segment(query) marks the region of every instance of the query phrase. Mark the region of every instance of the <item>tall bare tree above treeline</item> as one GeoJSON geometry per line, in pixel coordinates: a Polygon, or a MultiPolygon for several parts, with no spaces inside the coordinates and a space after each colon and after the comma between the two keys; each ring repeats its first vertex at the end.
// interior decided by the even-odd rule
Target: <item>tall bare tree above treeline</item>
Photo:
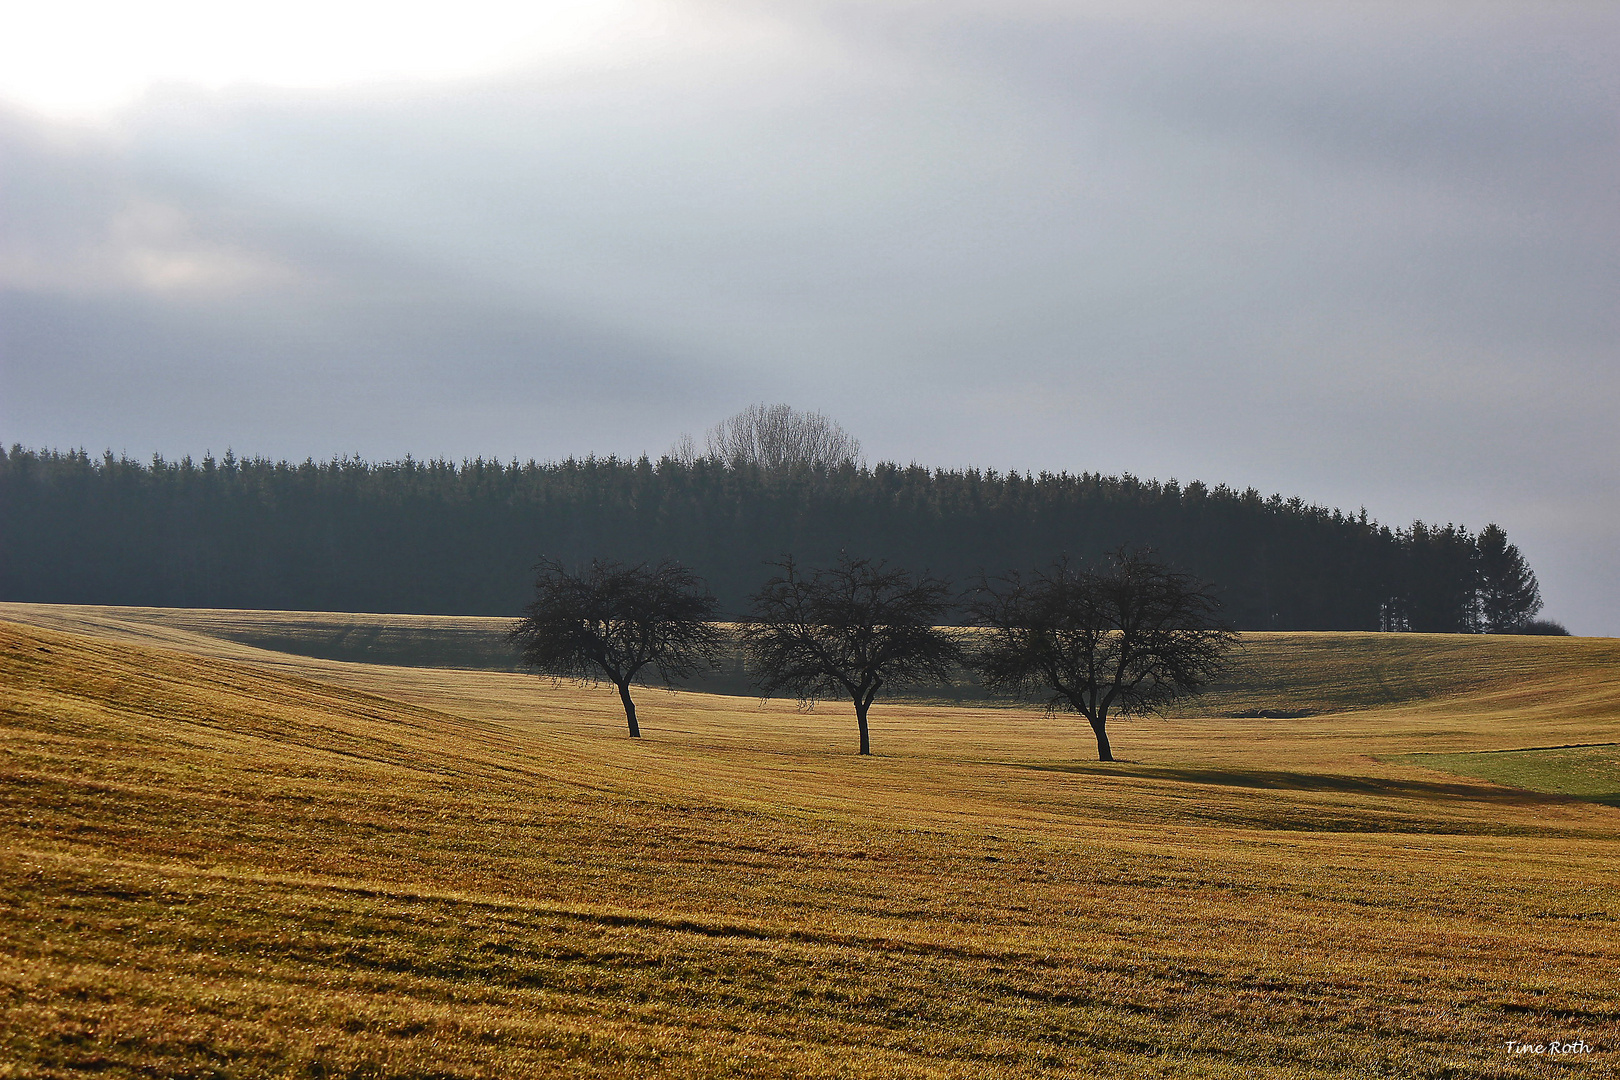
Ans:
{"type": "MultiPolygon", "coordinates": [[[[752,405],[716,425],[706,435],[705,459],[733,467],[748,467],[771,473],[796,467],[825,470],[841,466],[856,466],[861,460],[861,442],[842,428],[836,421],[816,411],[804,412],[783,404],[768,405],[761,403],[752,405]]],[[[671,451],[671,457],[691,466],[699,459],[695,440],[689,434],[679,437],[671,451]]]]}

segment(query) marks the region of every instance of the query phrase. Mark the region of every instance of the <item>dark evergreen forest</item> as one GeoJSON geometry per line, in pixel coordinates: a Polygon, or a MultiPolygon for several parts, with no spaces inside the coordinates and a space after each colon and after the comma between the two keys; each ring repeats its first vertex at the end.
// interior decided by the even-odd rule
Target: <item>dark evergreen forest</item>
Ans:
{"type": "Polygon", "coordinates": [[[1535,582],[1500,530],[1414,524],[1404,529],[1257,491],[1102,476],[852,465],[763,469],[708,460],[590,458],[553,463],[337,460],[296,464],[235,457],[145,461],[16,447],[0,453],[0,598],[17,601],[517,616],[532,593],[532,567],[543,555],[575,565],[595,557],[636,562],[672,556],[704,577],[729,612],[774,572],[766,563],[790,552],[804,565],[825,564],[841,550],[948,577],[965,587],[979,576],[1049,564],[1060,552],[1087,561],[1121,545],[1152,547],[1161,558],[1215,584],[1227,619],[1240,629],[1403,629],[1445,632],[1504,629],[1483,598],[1502,594],[1504,573],[1535,582]]]}

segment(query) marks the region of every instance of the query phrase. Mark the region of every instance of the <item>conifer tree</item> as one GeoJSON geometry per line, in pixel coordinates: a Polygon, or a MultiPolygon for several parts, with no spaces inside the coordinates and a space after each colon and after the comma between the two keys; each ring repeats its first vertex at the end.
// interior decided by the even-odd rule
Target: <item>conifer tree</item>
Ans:
{"type": "Polygon", "coordinates": [[[1504,530],[1492,522],[1478,536],[1478,598],[1481,629],[1487,633],[1511,633],[1521,630],[1543,607],[1537,579],[1515,545],[1509,542],[1504,530]]]}

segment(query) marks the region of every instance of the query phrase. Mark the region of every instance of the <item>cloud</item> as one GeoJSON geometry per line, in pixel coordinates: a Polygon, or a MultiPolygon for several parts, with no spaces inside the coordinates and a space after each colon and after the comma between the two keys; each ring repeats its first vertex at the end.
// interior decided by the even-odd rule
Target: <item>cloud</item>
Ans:
{"type": "Polygon", "coordinates": [[[1580,585],[1620,577],[1591,554],[1591,535],[1620,539],[1620,450],[1610,417],[1620,409],[1620,208],[1612,198],[1620,157],[1620,17],[1607,5],[1406,5],[840,4],[663,5],[658,27],[571,65],[540,59],[472,79],[306,91],[165,89],[99,132],[5,125],[0,356],[7,437],[182,452],[229,442],[246,452],[552,455],[657,450],[755,400],[785,400],[835,416],[878,458],[1073,470],[1095,468],[1254,485],[1400,519],[1501,520],[1544,574],[1554,613],[1619,633],[1620,594],[1580,585]]]}
{"type": "Polygon", "coordinates": [[[291,268],[274,259],[228,244],[200,239],[196,225],[180,207],[133,197],[78,238],[7,235],[0,238],[0,288],[36,293],[130,291],[160,294],[233,294],[281,286],[294,279],[291,268]]]}
{"type": "MultiPolygon", "coordinates": [[[[608,450],[598,432],[640,427],[672,404],[715,392],[714,366],[676,347],[580,317],[550,298],[484,282],[413,250],[409,240],[343,229],[243,193],[249,185],[205,185],[146,166],[130,149],[92,138],[53,144],[15,123],[0,130],[6,201],[0,247],[0,419],[8,439],[34,444],[101,444],[179,454],[197,440],[293,457],[362,450],[373,455],[460,453],[473,435],[484,451],[545,455],[538,440],[608,450]]],[[[667,443],[677,424],[670,420],[650,441],[667,443]]]]}

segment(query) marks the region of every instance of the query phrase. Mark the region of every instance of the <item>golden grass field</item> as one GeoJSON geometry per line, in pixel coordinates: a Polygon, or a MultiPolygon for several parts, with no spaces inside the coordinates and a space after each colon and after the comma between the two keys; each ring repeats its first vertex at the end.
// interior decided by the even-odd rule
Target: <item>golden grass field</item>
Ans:
{"type": "Polygon", "coordinates": [[[1620,640],[1333,634],[1246,635],[1243,674],[1174,717],[1115,725],[1116,764],[1098,764],[1084,723],[1022,709],[906,702],[873,708],[873,758],[856,757],[850,709],[647,689],[639,695],[645,739],[628,740],[615,694],[482,667],[431,667],[435,639],[451,664],[485,653],[500,620],[5,605],[0,621],[0,1077],[1306,1077],[1620,1076],[1620,808],[1608,804],[1620,734],[1620,640]],[[1589,1054],[1510,1054],[1507,1040],[1585,1043],[1589,1054]],[[395,666],[338,659],[350,654],[390,641],[395,666]],[[327,643],[300,654],[257,647],[303,634],[327,643]]]}

